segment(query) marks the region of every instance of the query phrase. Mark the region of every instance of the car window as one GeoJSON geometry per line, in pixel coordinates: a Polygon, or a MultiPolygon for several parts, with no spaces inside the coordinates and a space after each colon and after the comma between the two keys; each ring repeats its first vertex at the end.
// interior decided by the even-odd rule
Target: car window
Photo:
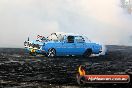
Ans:
{"type": "Polygon", "coordinates": [[[81,36],[75,36],[75,41],[78,43],[83,43],[85,41],[83,37],[81,36]]]}
{"type": "Polygon", "coordinates": [[[74,43],[74,36],[68,36],[67,38],[67,42],[70,43],[74,43]]]}

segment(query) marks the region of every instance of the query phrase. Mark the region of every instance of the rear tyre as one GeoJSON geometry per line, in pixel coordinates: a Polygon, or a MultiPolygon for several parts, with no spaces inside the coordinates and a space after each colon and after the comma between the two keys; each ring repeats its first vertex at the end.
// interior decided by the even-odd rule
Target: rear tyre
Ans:
{"type": "Polygon", "coordinates": [[[52,48],[50,49],[49,49],[48,53],[48,57],[51,57],[52,58],[56,56],[56,50],[52,48]]]}
{"type": "Polygon", "coordinates": [[[91,56],[92,52],[92,50],[91,49],[87,49],[83,55],[84,57],[88,57],[91,56]]]}

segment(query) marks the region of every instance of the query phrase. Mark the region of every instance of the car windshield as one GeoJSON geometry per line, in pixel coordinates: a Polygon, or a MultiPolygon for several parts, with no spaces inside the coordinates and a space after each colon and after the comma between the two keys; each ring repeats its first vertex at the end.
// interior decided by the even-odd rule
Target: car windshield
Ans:
{"type": "Polygon", "coordinates": [[[48,37],[47,39],[50,41],[56,41],[57,39],[57,37],[55,33],[53,33],[49,36],[48,37]]]}
{"type": "Polygon", "coordinates": [[[52,33],[51,35],[46,38],[50,41],[63,41],[64,40],[64,36],[60,34],[52,33]]]}
{"type": "Polygon", "coordinates": [[[85,41],[85,42],[90,43],[91,43],[91,39],[90,41],[86,36],[83,36],[83,37],[85,41]]]}
{"type": "Polygon", "coordinates": [[[64,36],[60,34],[58,36],[57,34],[58,40],[59,41],[63,41],[64,40],[64,36]]]}

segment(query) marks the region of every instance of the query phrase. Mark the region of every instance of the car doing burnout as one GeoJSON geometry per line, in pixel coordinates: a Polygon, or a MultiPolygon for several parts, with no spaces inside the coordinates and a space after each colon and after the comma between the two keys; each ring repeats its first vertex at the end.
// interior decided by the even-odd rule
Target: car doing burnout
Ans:
{"type": "Polygon", "coordinates": [[[86,36],[78,35],[79,34],[67,33],[53,33],[49,36],[48,36],[46,40],[48,40],[42,43],[44,44],[40,46],[39,52],[41,51],[42,54],[44,54],[49,57],[61,56],[65,56],[74,55],[74,56],[81,55],[87,57],[88,57],[92,54],[98,54],[102,52],[102,45],[100,45],[96,43],[91,42],[86,36]]]}

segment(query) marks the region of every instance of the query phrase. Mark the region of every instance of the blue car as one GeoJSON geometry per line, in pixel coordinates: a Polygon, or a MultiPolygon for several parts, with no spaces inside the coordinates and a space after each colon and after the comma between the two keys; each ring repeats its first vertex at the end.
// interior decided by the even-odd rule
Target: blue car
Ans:
{"type": "Polygon", "coordinates": [[[45,41],[42,46],[42,51],[46,53],[45,54],[49,57],[64,56],[72,56],[70,55],[76,56],[81,55],[85,57],[89,57],[92,54],[98,54],[102,52],[102,45],[100,45],[96,43],[94,43],[89,40],[84,36],[78,35],[79,34],[67,33],[52,33],[51,35],[47,37],[47,40],[49,41],[45,41]]]}

